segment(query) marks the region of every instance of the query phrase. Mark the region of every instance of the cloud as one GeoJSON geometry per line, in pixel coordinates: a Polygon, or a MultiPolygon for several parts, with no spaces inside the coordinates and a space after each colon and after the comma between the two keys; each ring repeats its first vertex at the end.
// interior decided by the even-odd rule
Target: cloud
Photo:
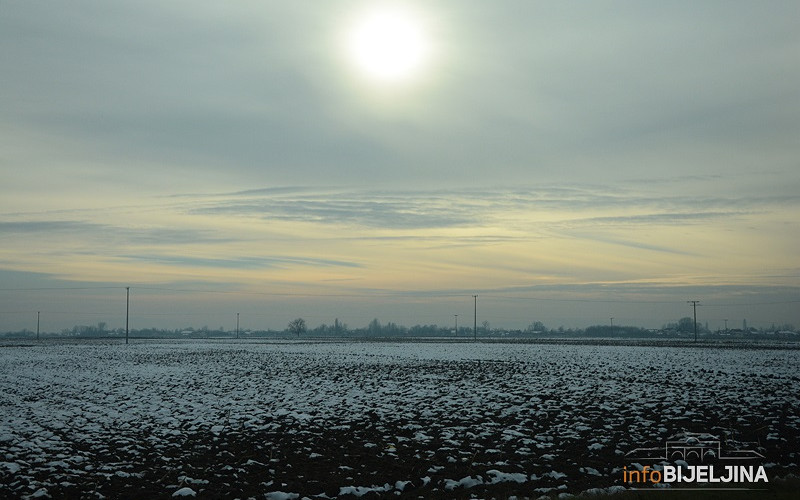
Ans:
{"type": "Polygon", "coordinates": [[[126,244],[137,245],[155,244],[167,246],[172,245],[206,243],[213,242],[220,243],[228,240],[209,230],[200,230],[164,227],[136,227],[105,224],[88,221],[66,220],[31,220],[27,221],[0,221],[0,234],[17,235],[24,235],[28,237],[51,238],[68,236],[68,241],[88,240],[93,241],[101,240],[105,242],[122,245],[126,244]]]}
{"type": "Polygon", "coordinates": [[[368,195],[361,199],[326,197],[326,199],[306,197],[302,199],[285,200],[265,199],[242,202],[233,201],[213,207],[199,208],[191,212],[196,214],[241,215],[255,216],[268,220],[276,220],[343,225],[354,225],[372,228],[399,229],[412,229],[461,226],[477,222],[475,218],[470,216],[456,206],[445,207],[419,200],[381,197],[376,199],[368,195]]]}
{"type": "Polygon", "coordinates": [[[745,217],[759,211],[769,211],[773,207],[787,204],[796,205],[799,201],[793,196],[761,196],[733,197],[713,196],[695,197],[651,191],[649,195],[634,189],[626,190],[601,185],[569,187],[499,188],[488,190],[412,190],[381,191],[328,188],[265,188],[225,194],[199,196],[194,207],[190,201],[187,209],[190,214],[255,217],[266,220],[277,220],[395,230],[492,226],[496,223],[520,223],[533,216],[544,219],[547,226],[572,225],[668,225],[705,223],[726,218],[745,217]],[[601,216],[591,215],[600,212],[621,212],[620,214],[601,216]]]}
{"type": "Polygon", "coordinates": [[[58,221],[53,220],[49,221],[0,221],[0,234],[25,234],[42,233],[65,232],[85,231],[90,230],[95,231],[101,228],[101,225],[86,222],[76,221],[58,221]]]}
{"type": "Polygon", "coordinates": [[[476,200],[469,200],[471,193],[443,190],[387,190],[307,187],[303,188],[266,188],[216,195],[213,200],[200,202],[197,207],[188,209],[190,213],[247,216],[257,217],[267,220],[279,220],[397,230],[456,227],[461,227],[479,224],[481,213],[475,208],[490,200],[479,193],[476,200]]]}
{"type": "MultiPolygon", "coordinates": [[[[633,249],[651,251],[686,256],[696,256],[701,255],[694,251],[690,251],[681,248],[673,244],[673,246],[657,245],[641,241],[636,241],[632,239],[627,239],[606,234],[602,234],[595,232],[582,232],[579,231],[570,233],[571,236],[600,243],[604,243],[621,246],[633,249]]],[[[631,222],[626,220],[626,223],[631,222]]]]}
{"type": "Polygon", "coordinates": [[[683,225],[703,223],[724,218],[740,216],[749,214],[746,212],[700,212],[696,213],[674,213],[640,214],[625,216],[595,217],[590,217],[571,221],[571,222],[589,225],[636,225],[640,224],[655,225],[683,225]]]}
{"type": "MultiPolygon", "coordinates": [[[[62,165],[99,164],[92,168],[121,175],[132,166],[147,174],[165,176],[198,170],[210,175],[222,168],[239,186],[255,182],[304,183],[309,179],[343,183],[477,185],[504,179],[506,183],[587,179],[596,181],[664,171],[675,176],[744,172],[763,164],[791,168],[790,142],[800,131],[796,88],[800,72],[793,64],[796,4],[773,1],[768,9],[712,3],[687,15],[685,9],[648,1],[620,12],[570,3],[549,6],[519,5],[514,14],[483,2],[456,9],[443,5],[428,6],[440,26],[437,43],[446,48],[437,84],[401,101],[394,110],[376,109],[349,83],[334,41],[351,4],[340,2],[288,6],[272,3],[217,5],[81,2],[68,6],[8,5],[0,22],[7,71],[3,73],[3,118],[25,136],[59,138],[71,144],[62,155],[48,155],[62,165]]],[[[15,160],[43,155],[44,151],[17,152],[15,160]]]]}
{"type": "Polygon", "coordinates": [[[326,259],[281,256],[259,257],[246,257],[226,259],[216,258],[203,258],[184,256],[152,255],[121,255],[120,257],[143,262],[180,266],[240,269],[254,269],[285,268],[294,266],[317,267],[345,267],[349,268],[362,267],[359,263],[326,259]]]}

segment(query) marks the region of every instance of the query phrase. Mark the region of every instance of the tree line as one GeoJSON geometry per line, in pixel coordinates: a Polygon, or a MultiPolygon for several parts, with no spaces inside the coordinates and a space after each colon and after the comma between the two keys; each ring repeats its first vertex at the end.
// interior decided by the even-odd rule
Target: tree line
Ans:
{"type": "MultiPolygon", "coordinates": [[[[493,328],[488,321],[483,321],[474,331],[473,326],[459,326],[457,332],[454,326],[440,326],[435,324],[415,325],[409,328],[392,322],[382,323],[377,317],[363,327],[351,328],[337,318],[330,324],[323,323],[310,329],[303,318],[297,318],[289,322],[284,330],[269,330],[248,329],[237,332],[222,327],[212,328],[205,326],[198,328],[190,327],[174,329],[152,328],[130,329],[130,336],[144,338],[229,338],[238,335],[243,338],[298,337],[409,337],[478,338],[501,337],[525,338],[580,337],[602,337],[635,338],[684,337],[694,334],[694,320],[688,316],[675,322],[664,324],[661,329],[647,329],[635,326],[615,325],[595,325],[582,329],[558,327],[549,329],[542,321],[533,321],[524,329],[493,328]]],[[[711,331],[707,324],[697,324],[698,335],[706,337],[721,336],[744,337],[759,335],[775,335],[788,338],[796,337],[794,325],[786,324],[759,329],[752,328],[711,331]]],[[[94,325],[79,325],[57,332],[43,333],[42,336],[96,338],[125,336],[124,328],[109,329],[104,321],[94,325]]],[[[28,329],[4,333],[4,337],[35,337],[36,333],[28,329]]]]}

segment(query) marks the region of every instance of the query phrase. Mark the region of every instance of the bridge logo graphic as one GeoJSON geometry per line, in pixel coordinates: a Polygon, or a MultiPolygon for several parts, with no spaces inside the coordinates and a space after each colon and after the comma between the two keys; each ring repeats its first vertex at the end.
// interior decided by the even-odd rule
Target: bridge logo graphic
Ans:
{"type": "MultiPolygon", "coordinates": [[[[633,468],[623,467],[622,474],[622,482],[633,485],[661,486],[674,483],[707,484],[716,483],[736,485],[742,483],[769,483],[764,466],[756,463],[766,457],[754,449],[746,449],[742,443],[730,442],[733,448],[723,448],[723,444],[719,437],[708,433],[683,432],[669,437],[663,446],[648,448],[637,448],[627,453],[626,458],[633,462],[633,468]],[[638,462],[651,462],[647,465],[642,465],[638,462]]],[[[735,489],[752,489],[745,487],[736,487],[735,489]]]]}
{"type": "Polygon", "coordinates": [[[753,449],[723,449],[721,441],[718,436],[707,433],[684,432],[672,436],[666,440],[664,446],[648,448],[636,448],[627,453],[626,457],[631,460],[664,461],[671,461],[682,460],[688,463],[705,463],[718,460],[723,461],[743,461],[764,459],[763,455],[753,449]]]}

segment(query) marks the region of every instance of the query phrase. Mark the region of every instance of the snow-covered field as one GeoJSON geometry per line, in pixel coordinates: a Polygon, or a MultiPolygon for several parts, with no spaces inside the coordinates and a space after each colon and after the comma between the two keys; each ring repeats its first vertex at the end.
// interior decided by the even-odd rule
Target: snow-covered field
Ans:
{"type": "Polygon", "coordinates": [[[720,437],[727,445],[758,449],[771,478],[798,472],[800,422],[800,351],[792,349],[731,349],[682,347],[457,343],[332,342],[136,341],[128,345],[117,342],[0,344],[0,497],[168,498],[173,496],[282,498],[371,497],[535,497],[623,486],[621,468],[631,464],[624,455],[635,448],[662,446],[667,438],[681,431],[707,432],[720,437]]]}

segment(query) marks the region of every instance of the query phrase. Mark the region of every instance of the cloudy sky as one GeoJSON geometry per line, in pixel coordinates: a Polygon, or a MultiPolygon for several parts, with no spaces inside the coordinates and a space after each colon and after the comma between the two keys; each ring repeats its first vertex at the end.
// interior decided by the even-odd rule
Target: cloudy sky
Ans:
{"type": "Polygon", "coordinates": [[[793,1],[496,2],[456,0],[394,4],[373,1],[131,2],[3,2],[0,11],[0,331],[35,327],[36,310],[42,312],[45,331],[104,321],[112,328],[124,326],[125,286],[132,287],[132,327],[232,326],[238,311],[246,328],[281,328],[300,315],[312,326],[338,319],[358,328],[374,317],[406,325],[472,321],[474,294],[478,294],[478,320],[499,327],[524,327],[533,321],[577,327],[610,322],[656,327],[692,313],[687,300],[701,300],[697,318],[713,327],[800,322],[800,3],[793,1]],[[394,43],[370,62],[368,49],[394,43]],[[378,40],[374,32],[395,34],[400,41],[378,40]]]}

